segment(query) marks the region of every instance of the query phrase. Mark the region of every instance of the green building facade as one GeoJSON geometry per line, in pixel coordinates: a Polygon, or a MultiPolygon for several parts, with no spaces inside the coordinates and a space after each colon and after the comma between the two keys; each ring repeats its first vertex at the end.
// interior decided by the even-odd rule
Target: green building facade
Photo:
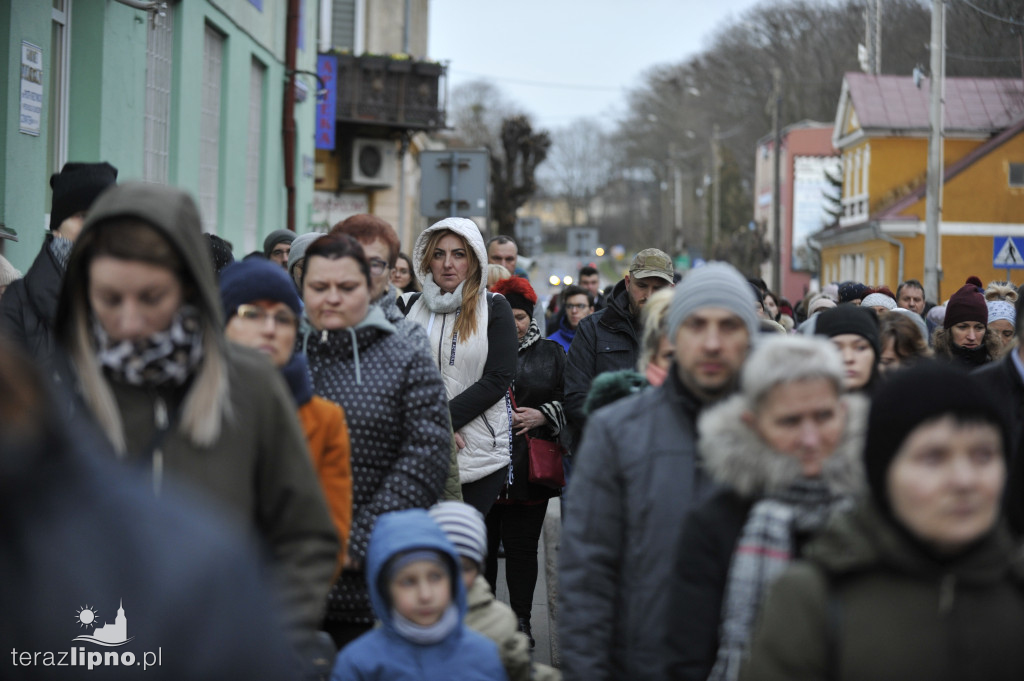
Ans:
{"type": "MultiPolygon", "coordinates": [[[[206,229],[232,242],[236,259],[260,247],[266,233],[286,226],[287,202],[282,124],[286,77],[287,0],[187,0],[156,3],[109,0],[0,0],[0,175],[0,250],[20,271],[27,270],[43,242],[50,208],[48,177],[68,161],[108,161],[119,169],[118,182],[137,180],[174,185],[190,191],[198,201],[206,229]],[[139,9],[130,5],[150,5],[155,9],[139,9]]],[[[315,79],[302,73],[296,77],[299,100],[295,105],[296,142],[295,147],[296,231],[308,231],[313,198],[315,79]]],[[[317,2],[302,0],[296,68],[300,71],[316,71],[317,2]]]]}

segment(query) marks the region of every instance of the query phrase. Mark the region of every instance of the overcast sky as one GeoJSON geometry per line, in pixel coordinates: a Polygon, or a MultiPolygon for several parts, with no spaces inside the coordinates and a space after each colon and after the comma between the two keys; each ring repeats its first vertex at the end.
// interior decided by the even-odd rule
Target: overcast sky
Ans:
{"type": "Polygon", "coordinates": [[[536,125],[551,129],[565,126],[578,118],[592,115],[609,123],[625,110],[624,101],[627,90],[641,82],[643,73],[654,65],[679,62],[706,47],[713,34],[729,19],[738,19],[745,10],[765,0],[517,0],[430,0],[429,52],[432,59],[448,61],[451,86],[484,77],[499,86],[506,95],[533,116],[536,125]]]}

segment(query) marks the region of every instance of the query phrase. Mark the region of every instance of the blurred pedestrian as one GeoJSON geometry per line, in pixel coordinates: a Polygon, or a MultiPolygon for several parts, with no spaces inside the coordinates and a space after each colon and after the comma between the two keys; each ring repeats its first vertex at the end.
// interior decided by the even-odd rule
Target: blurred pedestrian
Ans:
{"type": "Polygon", "coordinates": [[[218,276],[226,267],[234,262],[234,257],[232,251],[232,244],[224,239],[212,233],[204,233],[203,237],[206,241],[208,246],[215,271],[218,276]]]}
{"type": "Polygon", "coordinates": [[[987,301],[988,313],[987,327],[992,331],[999,343],[999,348],[993,358],[998,359],[1005,355],[1013,346],[1015,338],[1016,315],[1014,303],[1003,300],[987,301]]]}
{"type": "Polygon", "coordinates": [[[98,426],[119,458],[148,469],[155,494],[160,495],[165,478],[205,494],[260,540],[268,556],[290,626],[299,646],[317,630],[338,552],[338,540],[310,462],[293,403],[282,378],[259,353],[225,342],[221,305],[197,207],[191,197],[180,190],[160,185],[131,183],[107,190],[93,207],[72,252],[58,310],[56,337],[70,358],[63,384],[74,387],[77,415],[98,426]]]}
{"type": "Polygon", "coordinates": [[[49,229],[39,253],[23,278],[11,283],[9,289],[0,300],[0,328],[42,366],[48,365],[52,359],[56,348],[53,333],[57,320],[57,303],[71,251],[91,207],[97,197],[116,182],[117,169],[108,163],[87,163],[69,162],[50,178],[52,196],[49,229]]]}
{"type": "Polygon", "coordinates": [[[510,278],[513,276],[504,266],[491,263],[486,265],[487,278],[487,282],[486,286],[487,290],[491,290],[491,288],[500,281],[510,278]]]}
{"type": "Polygon", "coordinates": [[[879,370],[884,375],[888,375],[892,372],[910,367],[921,360],[932,357],[933,353],[926,342],[924,321],[917,313],[899,308],[882,318],[879,324],[880,353],[879,370]],[[900,310],[906,313],[901,315],[900,310]]]}
{"type": "Polygon", "coordinates": [[[292,241],[289,252],[287,264],[287,272],[292,279],[301,297],[301,283],[304,266],[306,249],[314,241],[325,235],[319,232],[308,232],[298,236],[292,241]]]}
{"type": "Polygon", "coordinates": [[[401,293],[416,292],[421,290],[420,286],[415,275],[415,268],[410,257],[404,253],[399,253],[395,266],[392,272],[392,283],[398,290],[400,296],[401,293]]]}
{"type": "Polygon", "coordinates": [[[505,554],[505,574],[511,606],[518,620],[519,629],[527,635],[533,648],[531,620],[533,599],[538,573],[538,548],[549,499],[560,495],[560,488],[531,483],[530,476],[529,438],[556,442],[565,420],[561,402],[565,353],[557,343],[542,338],[533,316],[537,296],[527,280],[515,277],[500,281],[493,290],[507,299],[515,319],[518,347],[515,380],[512,387],[513,407],[512,474],[486,516],[489,555],[485,574],[487,581],[497,589],[498,571],[497,555],[499,544],[503,545],[505,554]]]}
{"type": "Polygon", "coordinates": [[[284,268],[287,268],[291,245],[296,236],[295,232],[287,229],[280,229],[271,232],[264,240],[263,247],[263,254],[266,258],[284,268]]]}
{"type": "Polygon", "coordinates": [[[970,277],[967,282],[951,296],[945,307],[945,314],[941,329],[936,330],[933,341],[936,357],[959,364],[969,369],[975,368],[991,362],[999,354],[1000,343],[994,331],[988,328],[989,311],[977,277],[970,277]]]}
{"type": "Polygon", "coordinates": [[[1000,519],[1000,499],[1005,487],[1008,437],[997,406],[976,381],[956,367],[941,363],[927,363],[899,372],[882,385],[871,406],[864,460],[870,494],[850,513],[840,516],[807,545],[802,557],[775,581],[768,596],[741,679],[768,681],[824,679],[905,679],[1012,680],[1024,678],[1024,654],[1019,635],[1024,629],[1024,575],[1017,548],[1000,519]]]}
{"type": "Polygon", "coordinates": [[[844,391],[849,392],[861,392],[869,396],[876,384],[880,372],[878,368],[880,353],[878,321],[875,312],[867,307],[845,304],[833,309],[822,312],[815,319],[814,330],[816,334],[828,337],[839,351],[842,358],[844,369],[844,391]]]}
{"type": "Polygon", "coordinates": [[[740,393],[702,413],[699,422],[701,462],[720,490],[696,508],[683,521],[669,591],[669,620],[664,630],[670,655],[668,678],[683,680],[735,680],[769,584],[799,554],[804,543],[840,509],[848,508],[863,486],[860,459],[868,403],[860,396],[844,395],[844,365],[834,346],[819,337],[785,336],[764,339],[750,355],[743,369],[740,393]]]}
{"type": "Polygon", "coordinates": [[[340,541],[338,567],[340,571],[347,548],[352,516],[352,481],[349,434],[344,412],[340,406],[314,394],[308,374],[308,363],[304,354],[295,351],[301,308],[301,301],[289,277],[272,262],[254,259],[229,266],[222,274],[219,285],[226,320],[225,335],[228,340],[254,349],[264,354],[281,373],[287,384],[295,405],[312,461],[340,541]]]}
{"type": "Polygon", "coordinates": [[[715,490],[696,460],[696,420],[702,409],[734,392],[739,373],[758,328],[752,289],[739,272],[725,263],[713,263],[690,271],[676,288],[668,314],[668,334],[674,341],[674,362],[663,384],[609,405],[591,414],[568,489],[560,559],[560,644],[565,678],[589,681],[626,678],[663,680],[668,652],[664,642],[668,608],[665,590],[672,574],[679,527],[689,510],[715,490]]]}
{"type": "Polygon", "coordinates": [[[353,483],[353,516],[346,567],[334,585],[328,599],[325,626],[339,648],[371,628],[374,621],[364,571],[367,547],[375,522],[382,513],[432,505],[439,499],[449,464],[449,432],[447,426],[447,404],[441,379],[436,367],[395,331],[381,308],[370,303],[371,271],[360,243],[345,234],[331,234],[314,241],[307,249],[302,283],[305,323],[301,335],[301,347],[307,357],[314,392],[344,407],[349,429],[353,483]]]}
{"type": "Polygon", "coordinates": [[[0,254],[0,299],[10,284],[22,277],[21,272],[12,266],[10,262],[0,254]]]}
{"type": "Polygon", "coordinates": [[[567,353],[580,322],[595,311],[593,294],[589,290],[577,285],[570,285],[561,292],[562,310],[557,319],[557,323],[550,324],[548,328],[555,328],[554,333],[549,334],[548,339],[559,343],[567,353]]]}
{"type": "Polygon", "coordinates": [[[430,340],[432,358],[441,371],[447,394],[452,425],[459,448],[458,462],[464,500],[486,515],[509,475],[511,435],[511,409],[507,393],[515,374],[516,354],[516,328],[511,309],[505,297],[487,292],[483,284],[483,273],[487,255],[479,229],[472,221],[464,218],[447,218],[430,226],[420,234],[414,247],[413,257],[423,289],[422,294],[405,294],[402,298],[407,317],[423,326],[430,340]]]}

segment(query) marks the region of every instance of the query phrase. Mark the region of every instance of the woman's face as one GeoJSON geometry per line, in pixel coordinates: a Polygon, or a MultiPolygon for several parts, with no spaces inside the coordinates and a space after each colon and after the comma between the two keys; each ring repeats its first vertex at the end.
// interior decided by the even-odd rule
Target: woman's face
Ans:
{"type": "Polygon", "coordinates": [[[396,266],[392,271],[391,280],[395,287],[400,290],[409,285],[412,276],[409,263],[405,258],[399,257],[396,261],[396,266]]]}
{"type": "Polygon", "coordinates": [[[283,303],[267,300],[259,300],[240,306],[237,310],[225,312],[232,314],[225,329],[225,335],[229,340],[258,350],[268,355],[276,367],[280,368],[287,364],[293,352],[297,331],[297,318],[289,306],[283,303]]]}
{"type": "Polygon", "coordinates": [[[800,462],[803,475],[809,477],[820,477],[825,460],[835,451],[843,432],[846,421],[846,411],[832,382],[824,377],[778,384],[762,398],[755,411],[744,414],[744,420],[769,447],[782,454],[795,458],[800,462]]]}
{"type": "Polygon", "coordinates": [[[895,349],[895,338],[889,336],[883,340],[880,361],[880,369],[883,374],[897,370],[901,367],[902,359],[895,349]]]}
{"type": "Polygon", "coordinates": [[[135,341],[144,339],[169,328],[175,315],[183,302],[183,288],[176,274],[166,267],[136,260],[127,260],[101,255],[89,262],[88,300],[93,313],[107,334],[114,341],[135,341]]]}
{"type": "Polygon", "coordinates": [[[986,325],[978,322],[973,322],[967,321],[955,324],[950,329],[952,336],[952,340],[955,345],[968,349],[980,347],[984,340],[986,325]]]}
{"type": "Polygon", "coordinates": [[[469,249],[460,237],[452,233],[448,233],[438,241],[430,260],[430,269],[434,282],[445,292],[451,293],[469,276],[470,260],[469,249]]]}
{"type": "Polygon", "coordinates": [[[772,295],[765,295],[763,307],[767,317],[771,320],[775,320],[778,318],[779,312],[778,304],[772,295]]]}
{"type": "Polygon", "coordinates": [[[366,278],[358,262],[352,257],[331,259],[320,256],[307,257],[303,295],[307,317],[316,330],[333,330],[353,327],[365,319],[370,305],[370,292],[366,278]]]}
{"type": "Polygon", "coordinates": [[[952,553],[974,541],[991,529],[997,520],[1006,474],[1000,431],[993,425],[981,423],[959,423],[950,416],[919,425],[904,441],[888,471],[887,488],[890,505],[897,519],[917,537],[943,552],[952,553]]]}
{"type": "Polygon", "coordinates": [[[517,338],[520,342],[524,338],[529,328],[531,322],[531,318],[525,310],[513,308],[512,310],[517,332],[517,338]]]}
{"type": "Polygon", "coordinates": [[[993,329],[1000,343],[1000,347],[1004,349],[1013,341],[1014,335],[1014,327],[1008,320],[1000,319],[991,322],[988,326],[993,329]]]}
{"type": "Polygon", "coordinates": [[[839,334],[830,338],[839,351],[843,361],[844,373],[844,390],[853,391],[861,389],[870,381],[875,360],[875,354],[874,349],[870,342],[862,336],[855,334],[839,334]]]}

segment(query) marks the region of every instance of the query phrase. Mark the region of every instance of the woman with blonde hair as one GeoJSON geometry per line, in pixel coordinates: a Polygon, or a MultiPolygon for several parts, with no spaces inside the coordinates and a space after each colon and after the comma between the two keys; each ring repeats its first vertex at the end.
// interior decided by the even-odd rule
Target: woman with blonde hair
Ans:
{"type": "Polygon", "coordinates": [[[423,230],[414,245],[413,258],[423,289],[421,294],[404,294],[401,299],[401,306],[407,317],[424,326],[447,392],[449,409],[459,451],[458,462],[464,500],[486,515],[506,480],[515,474],[510,469],[512,409],[507,393],[515,374],[517,354],[517,335],[511,308],[505,297],[486,292],[483,278],[488,256],[477,224],[465,218],[447,218],[423,230]]]}

